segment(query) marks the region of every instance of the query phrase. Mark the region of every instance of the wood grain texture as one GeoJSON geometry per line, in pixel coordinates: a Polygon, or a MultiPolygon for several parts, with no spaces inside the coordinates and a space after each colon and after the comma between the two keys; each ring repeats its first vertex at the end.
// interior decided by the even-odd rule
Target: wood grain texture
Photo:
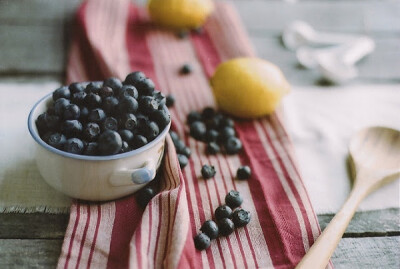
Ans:
{"type": "Polygon", "coordinates": [[[5,268],[9,269],[18,268],[56,268],[58,258],[61,252],[62,239],[49,240],[43,239],[27,240],[29,239],[10,239],[6,240],[0,240],[0,268],[5,268]]]}

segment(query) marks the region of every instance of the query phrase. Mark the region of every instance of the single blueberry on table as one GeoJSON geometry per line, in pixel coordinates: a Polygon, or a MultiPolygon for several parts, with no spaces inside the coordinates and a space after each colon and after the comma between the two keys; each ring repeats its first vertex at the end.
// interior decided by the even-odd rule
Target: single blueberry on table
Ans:
{"type": "Polygon", "coordinates": [[[217,221],[218,221],[225,218],[230,218],[232,214],[232,209],[227,205],[222,205],[218,207],[215,210],[214,214],[217,221]]]}
{"type": "Polygon", "coordinates": [[[218,144],[214,142],[210,142],[209,144],[208,142],[206,149],[206,153],[212,155],[219,153],[221,150],[218,144]]]}
{"type": "Polygon", "coordinates": [[[224,218],[218,221],[219,234],[225,236],[229,235],[230,234],[234,231],[235,227],[235,226],[232,220],[228,218],[224,218]]]}
{"type": "Polygon", "coordinates": [[[166,96],[166,106],[168,107],[172,107],[175,103],[175,96],[172,94],[170,94],[166,96]]]}
{"type": "Polygon", "coordinates": [[[187,116],[187,122],[189,125],[193,123],[194,122],[198,121],[202,121],[202,117],[200,113],[196,111],[191,111],[187,116]]]}
{"type": "Polygon", "coordinates": [[[229,137],[226,141],[224,145],[224,146],[226,153],[231,155],[233,154],[237,154],[242,148],[242,144],[240,140],[238,138],[234,137],[229,137]]]}
{"type": "Polygon", "coordinates": [[[210,245],[210,237],[208,236],[204,233],[198,233],[194,238],[194,244],[197,250],[203,250],[207,249],[210,245]]]}
{"type": "Polygon", "coordinates": [[[220,136],[219,132],[214,129],[210,129],[206,131],[205,137],[205,141],[208,142],[217,142],[218,140],[219,134],[220,136]]]}
{"type": "Polygon", "coordinates": [[[223,117],[220,122],[220,126],[223,128],[224,127],[231,127],[233,128],[234,126],[234,122],[231,118],[227,117],[223,117]]]}
{"type": "Polygon", "coordinates": [[[143,208],[145,208],[150,201],[157,193],[156,189],[152,186],[147,186],[137,191],[135,195],[136,200],[139,205],[143,208]]]}
{"type": "Polygon", "coordinates": [[[207,164],[202,166],[201,171],[202,176],[204,179],[208,179],[214,177],[216,173],[216,171],[214,167],[214,166],[207,165],[207,164]]]}
{"type": "Polygon", "coordinates": [[[238,207],[242,204],[243,200],[243,199],[238,191],[232,190],[230,191],[229,191],[225,198],[225,203],[232,208],[234,208],[238,207]]]}
{"type": "Polygon", "coordinates": [[[204,140],[205,136],[207,130],[205,125],[203,122],[199,121],[196,121],[190,124],[190,135],[197,140],[204,140]]]}
{"type": "Polygon", "coordinates": [[[221,129],[219,133],[219,139],[221,142],[226,141],[231,137],[235,137],[235,130],[231,127],[225,127],[221,129]]]}
{"type": "Polygon", "coordinates": [[[191,153],[191,151],[189,147],[184,147],[179,153],[184,155],[188,158],[190,157],[191,153]]]}
{"type": "Polygon", "coordinates": [[[202,112],[201,114],[204,121],[205,120],[212,119],[216,114],[216,112],[214,108],[210,107],[205,107],[202,112]]]}
{"type": "Polygon", "coordinates": [[[117,132],[110,130],[106,130],[99,136],[98,141],[98,149],[100,154],[103,155],[111,155],[119,153],[121,149],[122,145],[122,141],[121,137],[117,132]]]}
{"type": "Polygon", "coordinates": [[[185,155],[181,154],[177,154],[179,164],[181,169],[182,169],[187,166],[187,165],[189,161],[188,159],[185,155]]]}
{"type": "Polygon", "coordinates": [[[179,72],[182,74],[186,75],[191,73],[193,70],[192,66],[189,64],[184,64],[181,68],[179,72]]]}
{"type": "Polygon", "coordinates": [[[217,238],[219,233],[218,226],[215,222],[211,220],[208,220],[204,222],[201,227],[200,230],[208,236],[209,236],[210,239],[214,239],[217,238]]]}
{"type": "Polygon", "coordinates": [[[173,142],[174,142],[175,145],[176,141],[179,141],[180,139],[178,135],[175,131],[170,130],[169,133],[173,142]]]}
{"type": "Polygon", "coordinates": [[[246,166],[240,166],[237,171],[236,176],[237,178],[242,180],[249,179],[251,176],[251,171],[250,167],[245,165],[246,166]]]}
{"type": "Polygon", "coordinates": [[[176,150],[177,153],[181,153],[185,150],[183,149],[187,146],[185,144],[182,140],[178,139],[179,140],[174,141],[174,143],[176,150]]]}
{"type": "Polygon", "coordinates": [[[235,210],[232,215],[232,220],[234,223],[236,228],[237,227],[243,227],[247,225],[250,221],[251,220],[251,216],[250,212],[240,208],[235,210]]]}

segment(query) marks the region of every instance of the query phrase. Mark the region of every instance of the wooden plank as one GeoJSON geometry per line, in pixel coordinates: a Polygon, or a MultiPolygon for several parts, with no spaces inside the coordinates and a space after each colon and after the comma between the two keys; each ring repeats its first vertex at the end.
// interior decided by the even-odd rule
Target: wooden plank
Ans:
{"type": "Polygon", "coordinates": [[[69,218],[69,214],[56,214],[34,213],[30,214],[12,213],[2,213],[0,216],[0,239],[22,239],[20,238],[29,239],[63,239],[67,226],[69,218]]]}
{"type": "MultiPolygon", "coordinates": [[[[389,209],[372,211],[357,212],[354,216],[345,232],[344,237],[382,236],[393,235],[400,235],[400,209],[398,208],[389,209]]],[[[318,220],[322,230],[324,230],[334,216],[333,214],[327,214],[325,215],[318,215],[318,220]]]]}
{"type": "Polygon", "coordinates": [[[355,269],[374,269],[379,268],[392,269],[396,269],[400,268],[400,236],[394,237],[380,237],[358,238],[345,238],[341,240],[338,247],[332,257],[333,266],[337,269],[346,269],[350,268],[355,269]]]}
{"type": "Polygon", "coordinates": [[[319,30],[325,30],[345,32],[374,33],[379,33],[383,34],[396,31],[400,32],[400,3],[397,1],[380,1],[376,0],[362,1],[300,1],[295,3],[291,3],[283,1],[275,1],[255,0],[251,1],[233,0],[245,25],[250,31],[263,34],[266,31],[273,32],[280,31],[291,22],[295,20],[303,20],[311,24],[319,30]]]}
{"type": "Polygon", "coordinates": [[[62,239],[50,240],[40,239],[32,240],[10,239],[8,240],[0,240],[0,268],[6,268],[10,269],[17,268],[56,268],[58,258],[61,252],[62,239]]]}

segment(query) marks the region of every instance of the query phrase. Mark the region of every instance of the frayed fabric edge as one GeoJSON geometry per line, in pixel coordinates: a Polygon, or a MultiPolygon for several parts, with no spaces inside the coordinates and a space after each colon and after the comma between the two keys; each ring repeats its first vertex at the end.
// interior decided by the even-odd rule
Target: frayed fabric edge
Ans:
{"type": "Polygon", "coordinates": [[[29,214],[30,213],[39,213],[60,214],[65,214],[69,213],[70,209],[70,207],[59,207],[39,206],[34,206],[30,207],[22,206],[0,206],[0,213],[25,213],[29,214]]]}

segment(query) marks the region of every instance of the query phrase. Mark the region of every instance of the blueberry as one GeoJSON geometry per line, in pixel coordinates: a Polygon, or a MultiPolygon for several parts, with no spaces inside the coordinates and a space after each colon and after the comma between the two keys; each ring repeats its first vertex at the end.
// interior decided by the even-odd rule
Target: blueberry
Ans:
{"type": "Polygon", "coordinates": [[[227,141],[230,137],[234,137],[236,133],[235,134],[235,130],[231,127],[225,127],[221,129],[219,135],[219,139],[222,143],[222,141],[227,141]]]}
{"type": "Polygon", "coordinates": [[[229,154],[235,154],[239,152],[242,148],[242,144],[240,140],[238,138],[234,137],[230,137],[225,143],[224,145],[226,153],[229,154]]]}
{"type": "Polygon", "coordinates": [[[221,150],[218,144],[214,142],[211,142],[207,144],[206,150],[207,154],[213,155],[219,153],[221,150]]]}
{"type": "Polygon", "coordinates": [[[125,85],[121,87],[119,91],[119,95],[118,95],[120,99],[122,99],[127,96],[128,96],[132,97],[136,99],[138,98],[138,91],[134,86],[130,85],[125,85]]]}
{"type": "Polygon", "coordinates": [[[151,96],[153,93],[155,88],[155,84],[154,83],[151,79],[147,78],[137,81],[133,84],[137,89],[140,95],[146,95],[151,96]]]}
{"type": "Polygon", "coordinates": [[[152,112],[150,116],[152,120],[154,120],[162,130],[168,125],[171,119],[170,118],[170,114],[165,110],[154,110],[156,111],[152,112]]]}
{"type": "Polygon", "coordinates": [[[113,117],[108,117],[103,121],[102,128],[103,126],[103,130],[110,130],[117,131],[118,129],[118,120],[113,117]]]}
{"type": "Polygon", "coordinates": [[[139,71],[135,71],[127,75],[125,79],[124,84],[128,84],[133,85],[138,81],[145,79],[146,77],[144,73],[139,71]]]}
{"type": "Polygon", "coordinates": [[[229,191],[225,198],[225,203],[232,208],[234,208],[238,207],[242,204],[243,200],[239,192],[234,190],[230,190],[232,191],[229,191]]]}
{"type": "Polygon", "coordinates": [[[128,143],[129,142],[123,141],[122,140],[122,144],[121,148],[120,153],[123,153],[131,151],[131,149],[128,143]]]}
{"type": "Polygon", "coordinates": [[[128,114],[123,114],[121,118],[120,119],[120,124],[119,124],[122,129],[127,129],[132,131],[133,130],[137,127],[137,119],[135,115],[131,113],[126,113],[128,114]]]}
{"type": "Polygon", "coordinates": [[[219,132],[213,129],[209,129],[209,131],[208,129],[205,135],[205,141],[208,142],[217,142],[219,136],[219,132]]]}
{"type": "Polygon", "coordinates": [[[65,107],[63,115],[63,118],[67,120],[79,119],[80,115],[80,108],[75,104],[70,104],[65,107]]]}
{"type": "Polygon", "coordinates": [[[154,187],[150,186],[147,186],[137,191],[135,195],[136,200],[139,205],[143,208],[147,207],[146,206],[150,201],[157,193],[156,189],[154,187]]]}
{"type": "Polygon", "coordinates": [[[89,111],[87,107],[83,106],[81,106],[80,109],[80,118],[79,118],[81,122],[83,122],[87,121],[89,115],[89,111]]]}
{"type": "Polygon", "coordinates": [[[58,130],[60,125],[59,120],[60,119],[59,117],[55,115],[51,115],[45,112],[41,114],[40,114],[37,119],[36,121],[36,125],[38,129],[39,133],[39,134],[43,134],[49,131],[56,131],[58,130]]]}
{"type": "Polygon", "coordinates": [[[199,250],[203,250],[207,249],[210,245],[210,241],[211,243],[209,236],[208,236],[204,233],[198,233],[194,238],[194,244],[196,249],[199,250]]]}
{"type": "Polygon", "coordinates": [[[161,109],[162,106],[166,105],[167,100],[166,99],[165,95],[158,91],[154,91],[152,96],[153,96],[156,101],[157,101],[158,105],[158,109],[161,109]]]}
{"type": "Polygon", "coordinates": [[[84,103],[85,98],[87,94],[83,91],[79,92],[77,92],[72,95],[71,101],[75,104],[79,105],[83,105],[84,103]]]}
{"type": "Polygon", "coordinates": [[[70,99],[71,93],[68,87],[67,86],[63,86],[53,91],[52,95],[53,101],[55,101],[61,98],[70,99]]]}
{"type": "Polygon", "coordinates": [[[204,33],[204,28],[202,27],[198,27],[194,29],[193,28],[193,32],[198,35],[200,35],[204,33]]]}
{"type": "Polygon", "coordinates": [[[102,102],[102,107],[105,112],[110,115],[114,115],[117,114],[118,111],[117,110],[119,102],[118,99],[112,96],[110,96],[105,98],[104,98],[102,102]]]}
{"type": "Polygon", "coordinates": [[[159,132],[159,128],[157,124],[155,122],[151,121],[146,121],[145,124],[141,130],[140,130],[142,135],[143,135],[148,139],[146,140],[151,141],[153,140],[158,136],[159,132]]]}
{"type": "Polygon", "coordinates": [[[239,179],[249,179],[251,176],[251,170],[249,166],[240,166],[237,171],[236,176],[239,179]]]}
{"type": "Polygon", "coordinates": [[[251,219],[251,215],[250,212],[243,209],[237,209],[233,212],[232,216],[232,220],[234,223],[236,228],[237,227],[241,227],[245,226],[249,223],[251,219]]]}
{"type": "Polygon", "coordinates": [[[218,226],[215,222],[211,220],[208,220],[204,222],[200,229],[201,231],[207,235],[210,239],[214,239],[217,238],[219,233],[218,226]]]}
{"type": "Polygon", "coordinates": [[[208,179],[214,177],[216,173],[216,171],[214,167],[214,166],[207,165],[203,165],[201,169],[201,173],[203,178],[206,179],[208,179]]]}
{"type": "Polygon", "coordinates": [[[120,135],[122,140],[127,142],[129,143],[133,140],[134,136],[134,135],[130,130],[124,129],[119,130],[118,132],[120,135]]]}
{"type": "Polygon", "coordinates": [[[146,128],[146,125],[149,120],[149,117],[143,114],[139,113],[136,114],[137,124],[137,128],[140,129],[146,128]]]}
{"type": "Polygon", "coordinates": [[[103,82],[103,86],[107,86],[113,89],[114,93],[116,94],[118,93],[120,88],[122,87],[122,83],[120,79],[113,77],[112,77],[105,79],[103,82]]]}
{"type": "Polygon", "coordinates": [[[215,211],[215,217],[217,221],[219,221],[225,218],[230,218],[232,214],[232,210],[229,206],[225,205],[220,205],[222,206],[217,207],[215,211]]]}
{"type": "Polygon", "coordinates": [[[178,153],[185,155],[188,159],[190,157],[191,153],[191,151],[189,147],[184,147],[182,151],[178,153]]]}
{"type": "Polygon", "coordinates": [[[87,93],[92,93],[98,95],[102,86],[100,83],[92,82],[91,82],[86,86],[85,91],[87,93]]]}
{"type": "Polygon", "coordinates": [[[151,96],[142,96],[144,97],[140,98],[139,103],[140,110],[147,114],[150,114],[158,110],[158,104],[156,100],[151,96]]]}
{"type": "Polygon", "coordinates": [[[131,96],[124,96],[120,101],[119,107],[120,113],[134,113],[137,111],[138,107],[138,103],[136,99],[131,96]]]}
{"type": "Polygon", "coordinates": [[[47,141],[48,144],[53,147],[59,149],[63,149],[64,145],[65,144],[67,140],[65,136],[62,134],[58,133],[54,133],[50,135],[47,141]]]}
{"type": "Polygon", "coordinates": [[[88,120],[91,122],[100,123],[104,121],[106,117],[106,116],[105,112],[101,109],[100,108],[96,108],[89,111],[88,120]]]}
{"type": "Polygon", "coordinates": [[[221,117],[223,115],[218,114],[213,117],[209,119],[207,119],[206,118],[205,123],[208,129],[215,129],[215,130],[219,129],[220,125],[221,117]]]}
{"type": "Polygon", "coordinates": [[[64,135],[68,138],[74,137],[78,137],[82,132],[82,130],[83,128],[81,123],[77,120],[67,120],[62,123],[61,129],[64,135]]]}
{"type": "Polygon", "coordinates": [[[74,82],[75,83],[71,83],[68,88],[69,88],[71,94],[74,94],[79,92],[83,92],[85,88],[83,84],[82,83],[74,82]]]}
{"type": "Polygon", "coordinates": [[[104,98],[108,97],[113,96],[114,93],[112,88],[108,86],[102,86],[99,91],[99,93],[100,97],[104,99],[104,98]]]}
{"type": "Polygon", "coordinates": [[[176,34],[178,38],[182,39],[186,38],[189,34],[190,33],[186,30],[181,30],[176,33],[176,34]]]}
{"type": "Polygon", "coordinates": [[[172,107],[174,105],[175,101],[175,96],[171,94],[170,94],[166,96],[166,106],[168,107],[172,107]]]}
{"type": "Polygon", "coordinates": [[[196,121],[190,124],[190,135],[197,140],[204,140],[206,132],[206,127],[204,123],[199,121],[196,121]]]}
{"type": "Polygon", "coordinates": [[[189,125],[196,121],[201,121],[202,119],[201,114],[199,112],[195,111],[191,111],[187,116],[187,122],[189,125]]]}
{"type": "Polygon", "coordinates": [[[84,145],[82,141],[80,139],[76,138],[69,138],[64,145],[64,150],[67,152],[76,154],[80,154],[82,153],[84,149],[84,145]]]}
{"type": "Polygon", "coordinates": [[[188,162],[188,158],[185,155],[181,154],[177,154],[179,164],[181,169],[182,169],[187,166],[188,162]]]}
{"type": "Polygon", "coordinates": [[[94,156],[98,154],[98,143],[96,142],[89,142],[86,146],[83,152],[84,155],[94,156]]]}
{"type": "Polygon", "coordinates": [[[223,117],[220,122],[220,125],[223,129],[223,127],[229,127],[233,128],[234,126],[234,122],[231,118],[227,117],[223,117]]]}
{"type": "Polygon", "coordinates": [[[201,114],[201,115],[204,121],[205,120],[212,119],[216,114],[216,112],[214,108],[210,107],[205,107],[207,108],[204,108],[201,114]]]}
{"type": "Polygon", "coordinates": [[[91,92],[89,92],[85,97],[84,101],[85,105],[89,108],[97,108],[101,106],[102,102],[102,100],[100,96],[91,92]]]}
{"type": "Polygon", "coordinates": [[[182,153],[184,150],[186,146],[184,142],[182,140],[178,139],[179,140],[174,141],[174,143],[176,150],[177,153],[182,153]]]}
{"type": "Polygon", "coordinates": [[[140,148],[141,147],[147,144],[148,143],[147,138],[141,135],[135,135],[133,138],[131,143],[134,149],[140,148]]]}
{"type": "Polygon", "coordinates": [[[192,72],[192,66],[189,64],[184,64],[181,68],[179,72],[182,74],[188,74],[192,72]]]}
{"type": "Polygon", "coordinates": [[[180,140],[180,139],[177,133],[173,131],[170,130],[169,133],[171,137],[171,138],[175,145],[175,142],[180,140]]]}
{"type": "Polygon", "coordinates": [[[231,219],[227,218],[224,218],[218,221],[219,234],[225,236],[226,236],[230,234],[234,231],[235,227],[234,224],[231,219]]]}
{"type": "Polygon", "coordinates": [[[106,130],[99,136],[98,141],[98,145],[99,153],[102,155],[110,155],[117,154],[121,149],[122,145],[122,141],[121,137],[117,132],[110,130],[106,130]]]}
{"type": "Polygon", "coordinates": [[[70,103],[70,100],[64,98],[60,98],[56,100],[54,104],[55,114],[58,116],[62,117],[65,109],[70,103]]]}

